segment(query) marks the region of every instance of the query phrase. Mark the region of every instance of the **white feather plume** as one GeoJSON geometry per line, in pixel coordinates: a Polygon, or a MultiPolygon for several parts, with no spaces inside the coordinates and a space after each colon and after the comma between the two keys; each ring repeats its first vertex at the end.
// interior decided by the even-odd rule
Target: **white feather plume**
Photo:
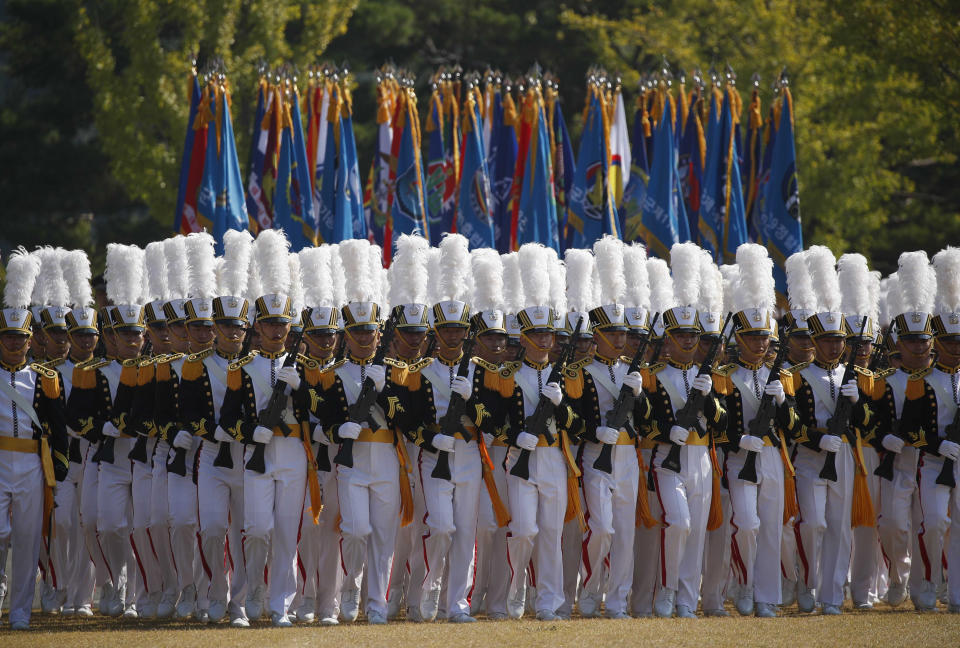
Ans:
{"type": "Polygon", "coordinates": [[[441,252],[439,247],[431,247],[427,252],[427,258],[426,263],[428,274],[428,278],[427,303],[431,305],[443,300],[441,287],[440,284],[442,272],[440,268],[440,262],[441,252]]]}
{"type": "Polygon", "coordinates": [[[670,274],[670,269],[665,260],[657,258],[647,258],[647,268],[650,284],[650,313],[660,312],[661,313],[678,305],[674,297],[673,279],[670,274]]]}
{"type": "Polygon", "coordinates": [[[624,299],[626,307],[634,307],[649,308],[650,300],[650,285],[646,262],[647,256],[645,247],[639,243],[633,243],[624,249],[624,272],[626,280],[626,293],[624,299]]]}
{"type": "Polygon", "coordinates": [[[387,301],[386,297],[389,292],[389,286],[386,269],[383,267],[382,256],[382,250],[379,245],[371,244],[367,252],[367,257],[372,283],[374,287],[374,295],[372,299],[380,308],[382,312],[387,311],[387,301]]]}
{"type": "Polygon", "coordinates": [[[740,311],[752,308],[759,308],[773,313],[776,307],[775,284],[773,273],[773,262],[770,258],[766,248],[757,244],[747,243],[739,246],[736,252],[736,258],[739,269],[739,274],[734,293],[734,311],[740,311]]]}
{"type": "Polygon", "coordinates": [[[300,253],[301,279],[303,286],[305,306],[312,308],[320,306],[331,307],[340,305],[334,302],[333,295],[333,284],[331,268],[331,261],[332,251],[330,245],[322,245],[318,247],[304,248],[300,253]]]}
{"type": "Polygon", "coordinates": [[[936,273],[924,251],[903,252],[899,258],[898,269],[900,302],[903,312],[913,312],[932,313],[937,292],[936,279],[936,273]]]}
{"type": "Polygon", "coordinates": [[[299,315],[305,307],[304,292],[301,276],[301,262],[299,254],[291,251],[288,255],[288,261],[290,276],[290,288],[288,292],[293,313],[299,315]]]}
{"type": "Polygon", "coordinates": [[[545,306],[549,304],[550,281],[548,269],[547,254],[544,246],[537,243],[528,243],[521,246],[518,253],[525,300],[524,307],[538,306],[545,306]]]}
{"type": "Polygon", "coordinates": [[[933,262],[937,279],[937,294],[935,307],[936,313],[951,313],[960,311],[960,248],[948,246],[934,255],[933,262]]]}
{"type": "Polygon", "coordinates": [[[593,282],[595,261],[594,255],[587,249],[568,248],[565,253],[566,275],[566,299],[568,308],[573,311],[586,312],[598,305],[594,298],[593,282]]]}
{"type": "Polygon", "coordinates": [[[30,306],[32,294],[40,271],[40,262],[38,258],[26,251],[23,247],[19,247],[9,257],[6,270],[6,282],[4,288],[4,304],[10,308],[26,308],[30,306]]]}
{"type": "Polygon", "coordinates": [[[347,281],[345,271],[343,266],[339,244],[332,244],[330,254],[330,264],[332,280],[334,305],[338,307],[343,305],[347,302],[346,291],[346,285],[347,281]]]}
{"type": "Polygon", "coordinates": [[[706,250],[701,250],[700,259],[701,291],[697,305],[698,310],[710,312],[719,312],[723,310],[725,294],[723,276],[720,270],[714,262],[711,254],[706,250]]]}
{"type": "Polygon", "coordinates": [[[144,260],[144,251],[135,245],[125,245],[112,243],[107,246],[105,277],[107,296],[110,302],[115,305],[130,304],[136,304],[141,295],[145,265],[144,260]]]}
{"type": "Polygon", "coordinates": [[[905,311],[900,298],[900,284],[898,273],[893,273],[881,281],[881,316],[883,323],[888,325],[892,323],[896,316],[905,311]]]}
{"type": "Polygon", "coordinates": [[[217,296],[217,291],[215,270],[216,264],[215,242],[212,236],[206,232],[195,232],[187,235],[185,243],[186,250],[188,282],[188,296],[192,298],[212,298],[217,296]]]}
{"type": "Polygon", "coordinates": [[[439,268],[440,274],[438,287],[439,291],[437,302],[454,299],[463,301],[469,297],[469,292],[465,292],[465,288],[469,287],[470,259],[469,242],[463,235],[452,233],[444,234],[439,246],[440,252],[439,268]]]}
{"type": "Polygon", "coordinates": [[[93,304],[93,296],[91,284],[92,275],[88,256],[84,250],[78,249],[69,251],[62,257],[61,262],[64,276],[68,285],[70,297],[68,304],[76,308],[83,308],[93,304]]]}
{"type": "Polygon", "coordinates": [[[839,258],[837,264],[837,271],[841,294],[841,311],[848,316],[872,316],[877,309],[870,290],[872,280],[867,260],[863,255],[855,253],[846,253],[839,258]]]}
{"type": "Polygon", "coordinates": [[[593,247],[594,256],[599,278],[598,284],[600,293],[599,304],[603,305],[616,303],[623,304],[625,299],[627,283],[625,273],[625,263],[624,259],[625,247],[623,241],[613,236],[607,235],[596,241],[593,247]]]}
{"type": "Polygon", "coordinates": [[[188,264],[186,256],[185,237],[178,235],[164,240],[164,252],[166,259],[168,299],[185,299],[188,295],[188,264]]]}
{"type": "Polygon", "coordinates": [[[389,271],[390,277],[390,284],[389,301],[392,308],[402,304],[418,303],[425,304],[427,299],[428,274],[427,265],[428,251],[431,245],[423,236],[403,234],[396,242],[396,251],[393,257],[389,271]]]}
{"type": "Polygon", "coordinates": [[[790,308],[796,310],[805,310],[816,311],[818,307],[817,295],[814,289],[811,274],[806,262],[807,254],[806,250],[794,253],[785,261],[785,268],[788,290],[788,297],[790,308]]]}
{"type": "Polygon", "coordinates": [[[164,249],[165,247],[163,241],[155,241],[148,244],[145,249],[145,259],[148,290],[148,301],[168,298],[166,258],[164,249]]]}
{"type": "Polygon", "coordinates": [[[868,289],[870,297],[870,302],[872,306],[872,310],[868,314],[878,325],[880,321],[880,300],[881,288],[880,290],[881,274],[879,271],[870,271],[869,276],[868,289]]]}
{"type": "Polygon", "coordinates": [[[694,306],[699,302],[700,288],[700,248],[695,243],[675,243],[670,250],[670,264],[672,273],[675,305],[682,306],[694,306]]]}
{"type": "Polygon", "coordinates": [[[250,267],[253,254],[253,238],[248,231],[228,229],[224,234],[223,240],[224,244],[224,262],[218,283],[218,293],[222,296],[244,296],[250,276],[250,267]]]}
{"type": "Polygon", "coordinates": [[[496,250],[489,248],[478,248],[471,251],[471,270],[474,281],[471,302],[472,310],[477,311],[504,310],[504,270],[500,255],[496,250]]]}
{"type": "Polygon", "coordinates": [[[374,283],[374,277],[371,276],[369,258],[370,242],[365,239],[350,239],[339,243],[339,256],[347,282],[345,288],[345,302],[362,302],[375,301],[379,290],[379,285],[374,283]]]}
{"type": "Polygon", "coordinates": [[[255,254],[251,254],[250,262],[248,266],[248,278],[245,292],[243,296],[251,305],[255,303],[258,298],[264,294],[261,283],[258,262],[255,254]]]}
{"type": "MultiPolygon", "coordinates": [[[[503,268],[505,310],[510,313],[515,313],[524,308],[525,302],[519,262],[519,255],[516,251],[500,255],[503,268]]],[[[569,281],[569,267],[567,277],[569,281]]]]}
{"type": "Polygon", "coordinates": [[[727,313],[735,311],[734,300],[735,288],[739,280],[739,274],[740,270],[738,264],[723,264],[718,269],[722,277],[723,289],[722,312],[727,313]]]}
{"type": "Polygon", "coordinates": [[[806,262],[809,269],[812,282],[817,298],[817,312],[839,312],[841,300],[839,282],[836,269],[836,259],[832,251],[825,246],[814,245],[807,250],[806,262]]]}
{"type": "Polygon", "coordinates": [[[52,246],[40,246],[34,250],[31,254],[38,260],[40,271],[35,282],[31,298],[31,305],[43,306],[48,304],[48,294],[50,286],[49,277],[54,260],[50,257],[53,250],[52,246]]]}
{"type": "Polygon", "coordinates": [[[549,262],[547,268],[550,274],[550,307],[557,313],[567,313],[567,268],[560,259],[557,251],[550,247],[547,247],[547,258],[549,262]]]}
{"type": "Polygon", "coordinates": [[[282,230],[272,229],[267,229],[260,232],[254,244],[254,254],[257,260],[261,285],[262,295],[273,294],[289,295],[291,279],[289,262],[287,257],[290,244],[282,230]]]}
{"type": "Polygon", "coordinates": [[[60,248],[44,247],[41,253],[42,263],[38,283],[43,284],[44,305],[59,306],[66,306],[69,302],[69,290],[63,274],[62,259],[67,250],[60,248]]]}

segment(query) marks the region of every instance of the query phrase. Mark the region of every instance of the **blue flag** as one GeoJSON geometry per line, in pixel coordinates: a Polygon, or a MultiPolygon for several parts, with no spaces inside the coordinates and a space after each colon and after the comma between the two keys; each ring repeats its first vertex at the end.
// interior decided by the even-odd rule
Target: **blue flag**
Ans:
{"type": "Polygon", "coordinates": [[[341,118],[340,154],[338,160],[337,186],[339,200],[337,206],[338,218],[352,221],[352,238],[367,238],[366,226],[355,137],[352,119],[352,115],[348,114],[341,118]]]}
{"type": "Polygon", "coordinates": [[[735,263],[737,247],[748,241],[745,204],[740,170],[741,164],[738,153],[739,139],[736,135],[732,122],[733,90],[728,89],[722,116],[724,132],[728,135],[724,146],[727,152],[726,161],[725,185],[723,195],[725,199],[723,236],[724,240],[724,251],[723,258],[725,263],[735,263]]]}
{"type": "Polygon", "coordinates": [[[775,265],[774,274],[778,293],[782,296],[787,295],[786,278],[784,267],[785,260],[791,255],[803,249],[803,244],[796,165],[796,158],[792,112],[792,99],[788,88],[784,88],[781,113],[772,155],[769,178],[764,189],[760,214],[760,229],[775,265]]]}
{"type": "Polygon", "coordinates": [[[314,161],[313,176],[314,181],[313,194],[315,217],[318,227],[318,243],[333,243],[342,240],[343,232],[338,230],[336,222],[336,207],[337,141],[339,134],[339,105],[340,91],[335,81],[327,80],[324,87],[319,116],[316,157],[314,161]]]}
{"type": "Polygon", "coordinates": [[[699,245],[710,252],[716,262],[721,260],[721,254],[724,200],[723,195],[724,156],[722,130],[720,123],[720,109],[715,91],[710,91],[710,109],[708,115],[706,129],[706,159],[700,196],[698,227],[699,232],[699,245]]]}
{"type": "Polygon", "coordinates": [[[390,109],[395,97],[395,83],[393,79],[380,76],[378,80],[377,94],[378,98],[377,125],[377,137],[373,157],[364,192],[363,201],[366,229],[371,241],[385,249],[384,242],[390,194],[389,180],[391,163],[393,130],[392,125],[393,114],[390,109]]]}
{"type": "Polygon", "coordinates": [[[537,242],[559,251],[558,224],[554,191],[552,163],[550,147],[550,135],[547,125],[544,103],[539,87],[528,89],[523,115],[533,115],[531,122],[524,121],[520,148],[524,153],[521,170],[522,182],[519,190],[514,186],[514,217],[516,236],[512,244],[518,248],[526,243],[537,242]]]}
{"type": "Polygon", "coordinates": [[[495,245],[499,253],[506,253],[510,251],[511,224],[512,216],[510,200],[518,150],[517,134],[514,124],[505,122],[507,117],[516,118],[516,111],[512,97],[508,91],[502,91],[498,88],[495,95],[494,102],[491,141],[495,143],[494,167],[490,169],[492,181],[492,213],[495,235],[495,245]]]}
{"type": "Polygon", "coordinates": [[[605,109],[599,94],[601,90],[589,89],[591,96],[588,112],[577,158],[576,168],[569,198],[568,242],[566,247],[583,248],[591,247],[596,240],[608,234],[621,238],[622,234],[609,182],[609,149],[604,114],[605,109]]]}
{"type": "Polygon", "coordinates": [[[221,96],[223,115],[221,122],[222,170],[220,178],[222,183],[218,195],[213,233],[216,243],[217,254],[223,254],[223,235],[228,229],[239,230],[248,230],[249,218],[245,201],[243,181],[240,169],[227,93],[221,96]]]}
{"type": "Polygon", "coordinates": [[[388,209],[388,237],[385,232],[384,255],[392,252],[393,243],[400,235],[417,233],[429,240],[429,228],[427,216],[424,174],[419,139],[414,132],[419,130],[415,99],[405,93],[412,93],[410,89],[402,90],[398,98],[399,103],[392,144],[392,156],[396,161],[391,170],[390,180],[393,190],[388,209]]]}
{"type": "MultiPolygon", "coordinates": [[[[635,111],[631,139],[631,168],[630,179],[624,190],[620,218],[623,225],[623,236],[625,241],[634,241],[642,238],[641,232],[643,205],[649,179],[650,167],[647,152],[647,142],[645,134],[644,117],[644,110],[642,105],[638,105],[635,111]]],[[[640,103],[644,102],[641,96],[640,103]]]]}
{"type": "Polygon", "coordinates": [[[566,233],[568,225],[569,207],[568,203],[575,173],[574,158],[571,141],[560,103],[553,90],[554,95],[551,102],[552,106],[552,130],[554,157],[553,161],[555,190],[558,217],[560,218],[559,229],[559,237],[562,245],[567,239],[566,233]]]}
{"type": "MultiPolygon", "coordinates": [[[[191,172],[191,164],[194,154],[194,142],[195,136],[194,125],[202,95],[196,72],[192,76],[192,90],[188,116],[187,129],[181,163],[181,168],[175,214],[174,231],[179,233],[183,232],[184,209],[191,172]]],[[[198,164],[201,156],[197,154],[198,164]]],[[[191,210],[195,209],[195,205],[191,205],[191,210]]]]}
{"type": "Polygon", "coordinates": [[[651,252],[664,259],[669,259],[669,251],[673,244],[686,240],[682,235],[681,226],[681,218],[685,221],[682,196],[677,169],[678,160],[672,115],[671,97],[666,93],[662,116],[653,134],[654,151],[650,178],[644,200],[640,233],[651,252]]]}
{"type": "Polygon", "coordinates": [[[699,92],[691,98],[690,106],[679,149],[679,164],[678,169],[683,190],[684,204],[687,214],[690,239],[695,242],[699,240],[698,224],[699,215],[701,186],[703,174],[703,160],[702,156],[703,132],[698,110],[700,101],[699,92]]]}
{"type": "Polygon", "coordinates": [[[291,251],[297,251],[316,244],[318,227],[313,212],[310,176],[310,165],[308,164],[297,95],[294,91],[293,97],[284,105],[284,120],[279,159],[276,190],[274,228],[284,230],[291,245],[291,251]]]}
{"type": "Polygon", "coordinates": [[[457,203],[456,231],[467,238],[471,249],[494,246],[494,230],[490,209],[492,200],[489,175],[482,140],[482,127],[480,111],[472,93],[469,89],[464,106],[463,123],[463,137],[461,177],[457,203]]]}
{"type": "Polygon", "coordinates": [[[207,111],[205,117],[208,121],[205,155],[202,177],[198,191],[197,206],[197,222],[200,227],[212,233],[215,226],[218,196],[222,182],[224,167],[220,159],[217,142],[218,137],[217,126],[214,115],[219,108],[218,103],[217,91],[211,86],[204,91],[207,96],[205,104],[201,105],[200,110],[207,111]]]}

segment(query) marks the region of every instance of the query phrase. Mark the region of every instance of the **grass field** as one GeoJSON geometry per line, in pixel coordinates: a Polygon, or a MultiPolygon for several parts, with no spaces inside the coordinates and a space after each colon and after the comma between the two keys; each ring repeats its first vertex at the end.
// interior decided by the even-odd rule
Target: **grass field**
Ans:
{"type": "Polygon", "coordinates": [[[907,609],[891,610],[881,604],[876,611],[848,613],[838,618],[790,613],[777,620],[745,618],[682,620],[576,620],[564,622],[540,622],[533,620],[493,622],[482,621],[471,625],[394,623],[385,627],[372,627],[362,623],[331,628],[315,626],[278,630],[261,620],[254,629],[204,626],[194,623],[125,621],[100,617],[84,620],[34,615],[32,631],[20,633],[9,632],[6,617],[0,631],[0,645],[5,648],[61,646],[65,648],[136,648],[204,646],[228,646],[232,648],[292,647],[325,645],[354,648],[415,646],[419,648],[487,647],[496,646],[605,648],[609,646],[657,645],[662,646],[864,646],[888,648],[899,646],[925,646],[948,647],[960,645],[960,616],[941,613],[918,614],[907,609]]]}

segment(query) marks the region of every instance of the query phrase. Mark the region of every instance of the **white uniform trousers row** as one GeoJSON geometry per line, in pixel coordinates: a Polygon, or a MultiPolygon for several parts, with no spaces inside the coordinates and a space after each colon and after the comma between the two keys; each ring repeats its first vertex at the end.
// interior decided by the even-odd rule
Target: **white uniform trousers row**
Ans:
{"type": "MultiPolygon", "coordinates": [[[[723,514],[722,522],[718,528],[706,532],[703,563],[703,577],[700,590],[703,611],[722,609],[731,572],[731,503],[729,490],[721,486],[720,495],[723,514]]],[[[717,448],[718,462],[723,467],[725,460],[725,454],[721,448],[717,448]]]]}
{"type": "MultiPolygon", "coordinates": [[[[95,576],[93,563],[89,556],[80,523],[81,489],[83,478],[83,463],[70,462],[67,478],[57,486],[55,495],[54,526],[54,536],[50,542],[50,557],[51,571],[56,581],[60,601],[65,607],[74,608],[92,604],[95,576]]],[[[86,450],[87,442],[81,441],[81,458],[86,450]]]]}
{"type": "MultiPolygon", "coordinates": [[[[630,603],[631,614],[635,617],[652,617],[654,600],[660,573],[660,558],[661,528],[659,524],[651,528],[641,526],[635,529],[634,552],[633,587],[630,603]]],[[[663,512],[655,490],[646,492],[651,516],[659,522],[663,519],[663,512]]],[[[650,470],[653,470],[651,461],[655,450],[647,448],[641,450],[645,466],[650,470]]],[[[647,488],[647,481],[640,487],[647,488]]],[[[667,452],[658,449],[657,454],[667,452]]],[[[643,495],[638,490],[638,497],[643,495]]]]}
{"type": "Polygon", "coordinates": [[[934,454],[922,454],[919,461],[918,482],[918,522],[916,529],[917,564],[911,576],[911,593],[915,598],[919,595],[929,601],[934,601],[938,590],[943,581],[943,558],[945,549],[950,550],[944,544],[947,532],[951,525],[950,510],[952,501],[956,496],[956,489],[936,483],[944,464],[944,458],[934,454]]]}
{"type": "MultiPolygon", "coordinates": [[[[878,603],[886,594],[888,577],[880,541],[877,525],[856,527],[852,531],[852,553],[850,573],[850,583],[851,597],[855,606],[878,603]]],[[[863,453],[868,489],[876,511],[880,506],[880,486],[881,478],[873,474],[879,464],[879,455],[876,449],[867,444],[863,444],[863,453]]]]}
{"type": "MultiPolygon", "coordinates": [[[[476,566],[474,583],[471,601],[471,615],[483,611],[489,616],[503,618],[507,615],[506,602],[510,579],[510,573],[506,558],[506,541],[507,527],[498,528],[491,499],[486,493],[486,489],[482,489],[479,506],[476,546],[476,566]]],[[[494,467],[493,474],[498,493],[504,501],[507,495],[506,474],[503,468],[503,462],[507,453],[506,445],[492,445],[492,437],[486,436],[487,448],[494,467]]]]}
{"type": "Polygon", "coordinates": [[[37,568],[42,540],[43,492],[43,476],[39,456],[35,454],[0,450],[0,553],[5,557],[12,551],[12,569],[8,579],[9,617],[11,623],[29,623],[35,587],[37,568]]]}
{"type": "Polygon", "coordinates": [[[150,539],[160,567],[162,596],[168,605],[175,605],[179,591],[170,537],[170,512],[166,463],[170,448],[168,442],[158,439],[152,454],[152,469],[149,529],[150,539]]]}
{"type": "Polygon", "coordinates": [[[147,603],[147,599],[151,598],[154,606],[158,603],[162,588],[163,577],[160,562],[151,543],[150,531],[152,496],[152,467],[149,459],[155,447],[156,439],[152,438],[147,440],[147,462],[141,463],[136,461],[132,461],[132,475],[131,490],[133,505],[133,521],[131,533],[131,540],[138,578],[137,604],[138,608],[147,603]]]}
{"type": "Polygon", "coordinates": [[[880,512],[878,520],[878,529],[884,555],[889,565],[890,586],[905,586],[908,582],[911,569],[911,545],[914,539],[912,531],[913,525],[914,508],[918,505],[916,477],[920,450],[908,445],[894,459],[893,481],[880,479],[880,512]]]}
{"type": "Polygon", "coordinates": [[[117,438],[114,445],[114,463],[100,461],[99,466],[99,479],[97,489],[97,528],[101,546],[111,581],[115,590],[125,593],[123,605],[128,606],[136,601],[135,560],[131,539],[133,520],[133,498],[132,489],[133,467],[128,455],[134,444],[133,438],[117,438]]]}
{"type": "Polygon", "coordinates": [[[422,547],[422,537],[425,532],[424,527],[426,512],[416,461],[419,455],[419,447],[408,440],[404,440],[407,455],[413,464],[408,475],[413,497],[413,521],[405,527],[400,527],[401,521],[397,520],[397,530],[394,555],[389,582],[388,603],[388,616],[392,618],[398,616],[403,603],[407,603],[408,614],[412,614],[412,619],[418,619],[419,606],[416,598],[422,586],[425,571],[422,547]]]}

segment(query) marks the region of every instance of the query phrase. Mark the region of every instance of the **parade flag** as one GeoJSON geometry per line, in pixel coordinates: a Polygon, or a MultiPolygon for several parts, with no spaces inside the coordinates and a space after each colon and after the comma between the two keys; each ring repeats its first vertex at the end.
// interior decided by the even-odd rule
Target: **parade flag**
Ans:
{"type": "Polygon", "coordinates": [[[794,135],[792,98],[788,88],[784,86],[777,131],[773,147],[769,177],[763,191],[762,203],[760,207],[760,230],[775,265],[774,271],[778,296],[781,300],[787,295],[785,269],[785,261],[790,255],[803,249],[794,135]]]}
{"type": "Polygon", "coordinates": [[[559,251],[558,224],[556,208],[552,162],[550,152],[550,134],[548,129],[543,98],[539,83],[534,82],[527,90],[523,101],[520,133],[511,200],[512,215],[511,226],[511,249],[515,250],[525,243],[537,242],[559,251]]]}
{"type": "Polygon", "coordinates": [[[283,126],[278,166],[276,190],[274,201],[275,211],[273,228],[284,230],[291,245],[291,251],[297,251],[317,244],[318,234],[318,225],[313,212],[310,172],[311,167],[307,160],[306,150],[299,107],[299,96],[294,86],[289,92],[289,97],[282,98],[283,126]]]}
{"type": "Polygon", "coordinates": [[[262,77],[259,82],[257,109],[254,118],[246,190],[247,211],[259,230],[272,228],[273,224],[273,199],[276,185],[277,157],[279,153],[282,121],[282,106],[277,100],[278,93],[270,87],[266,79],[262,77]]]}
{"type": "Polygon", "coordinates": [[[620,210],[620,219],[623,226],[624,240],[631,241],[636,240],[641,236],[642,214],[642,208],[649,179],[649,173],[650,169],[647,152],[647,138],[650,133],[651,127],[645,106],[645,100],[643,92],[637,99],[632,131],[631,144],[631,172],[629,181],[625,188],[620,210]]]}
{"type": "Polygon", "coordinates": [[[495,147],[494,164],[490,170],[492,181],[492,213],[495,235],[495,246],[500,254],[511,251],[511,235],[512,211],[510,202],[518,151],[518,144],[516,127],[519,123],[519,118],[509,85],[495,89],[491,130],[491,141],[495,147]]]}
{"type": "Polygon", "coordinates": [[[550,131],[552,135],[551,148],[554,173],[555,195],[558,218],[560,219],[558,232],[561,248],[565,242],[568,223],[569,206],[568,201],[575,173],[572,145],[567,127],[558,96],[558,86],[556,82],[551,81],[545,91],[545,98],[550,131]]]}
{"type": "Polygon", "coordinates": [[[197,229],[192,231],[205,231],[212,232],[216,218],[216,208],[223,167],[219,157],[216,115],[219,106],[218,97],[219,91],[214,83],[210,82],[204,90],[204,95],[199,107],[197,116],[198,122],[206,133],[204,161],[201,181],[198,190],[196,217],[195,222],[197,229]]]}
{"type": "Polygon", "coordinates": [[[755,84],[752,93],[748,116],[747,134],[742,153],[742,160],[741,175],[743,183],[748,234],[751,240],[759,242],[760,238],[756,222],[756,206],[763,151],[763,121],[759,91],[755,84]]]}
{"type": "Polygon", "coordinates": [[[738,139],[733,121],[734,111],[739,104],[739,97],[734,87],[729,87],[722,114],[724,132],[728,135],[725,143],[726,157],[725,185],[723,194],[724,200],[724,219],[723,232],[724,248],[723,259],[724,263],[736,263],[736,248],[749,241],[746,220],[745,202],[740,170],[741,162],[738,153],[738,139]]]}
{"type": "Polygon", "coordinates": [[[223,169],[220,177],[222,184],[218,193],[213,232],[216,243],[216,253],[223,254],[223,236],[227,230],[247,230],[250,221],[245,201],[243,180],[240,168],[230,110],[230,97],[229,90],[225,88],[222,93],[221,98],[223,117],[220,121],[221,160],[223,169]]]}
{"type": "Polygon", "coordinates": [[[615,90],[614,97],[613,115],[610,124],[609,138],[610,158],[610,184],[615,206],[619,209],[623,203],[623,197],[630,180],[632,164],[632,155],[624,103],[621,89],[619,85],[615,90]]]}
{"type": "Polygon", "coordinates": [[[490,178],[483,146],[482,119],[478,100],[482,100],[475,88],[468,87],[464,102],[462,130],[463,138],[460,179],[456,213],[455,230],[467,238],[471,249],[494,246],[494,228],[490,209],[492,201],[491,197],[490,178]]]}
{"type": "Polygon", "coordinates": [[[429,240],[429,230],[421,149],[421,140],[415,94],[411,87],[403,87],[398,94],[394,125],[391,157],[390,188],[383,248],[385,265],[389,265],[392,253],[393,240],[404,234],[416,233],[429,240]]]}
{"type": "Polygon", "coordinates": [[[679,150],[679,172],[691,238],[695,242],[699,240],[698,224],[700,204],[700,197],[706,144],[700,114],[702,99],[698,88],[691,94],[679,150]]]}
{"type": "Polygon", "coordinates": [[[662,258],[669,260],[669,251],[673,244],[685,240],[681,231],[681,218],[685,221],[683,203],[677,170],[678,159],[674,131],[674,123],[671,96],[664,92],[664,108],[653,136],[654,146],[652,167],[643,205],[642,219],[639,225],[639,235],[646,243],[649,251],[662,258]]]}
{"type": "Polygon", "coordinates": [[[377,135],[373,158],[364,191],[363,204],[367,235],[371,241],[384,248],[384,235],[387,219],[393,131],[392,122],[397,91],[397,84],[391,73],[382,71],[378,73],[377,94],[377,135]]]}
{"type": "Polygon", "coordinates": [[[609,124],[607,118],[603,89],[593,82],[588,86],[589,99],[587,115],[578,153],[573,184],[570,192],[567,243],[566,247],[583,248],[591,247],[596,240],[608,234],[622,237],[610,180],[609,124]]]}
{"type": "Polygon", "coordinates": [[[428,144],[426,166],[426,191],[429,225],[431,232],[431,245],[439,245],[443,232],[450,231],[452,225],[455,208],[455,198],[453,188],[453,169],[448,158],[445,143],[445,125],[444,94],[441,87],[445,82],[442,77],[436,81],[429,101],[430,111],[425,127],[428,137],[428,144]]]}
{"type": "Polygon", "coordinates": [[[312,161],[312,170],[311,175],[314,219],[318,226],[317,243],[331,243],[339,241],[343,231],[337,233],[336,216],[336,170],[337,142],[340,125],[339,102],[340,93],[336,81],[328,77],[321,80],[315,89],[311,109],[316,115],[316,119],[311,115],[311,125],[316,129],[311,139],[315,140],[315,151],[312,161]]]}
{"type": "Polygon", "coordinates": [[[720,115],[722,96],[719,91],[710,90],[710,105],[707,119],[706,134],[706,158],[700,196],[698,225],[699,245],[710,252],[716,262],[722,259],[721,254],[724,198],[722,194],[724,183],[723,175],[724,169],[723,141],[720,115]]]}
{"type": "Polygon", "coordinates": [[[339,147],[337,163],[337,213],[336,222],[345,232],[349,230],[350,235],[344,238],[367,238],[363,206],[363,196],[360,183],[359,166],[352,117],[352,99],[345,79],[341,86],[341,110],[339,136],[339,147]]]}
{"type": "Polygon", "coordinates": [[[196,72],[194,69],[191,75],[190,102],[184,148],[182,157],[174,226],[174,231],[184,234],[201,230],[197,221],[197,202],[200,184],[203,176],[204,163],[206,150],[207,121],[198,122],[197,117],[203,95],[196,72]]]}

